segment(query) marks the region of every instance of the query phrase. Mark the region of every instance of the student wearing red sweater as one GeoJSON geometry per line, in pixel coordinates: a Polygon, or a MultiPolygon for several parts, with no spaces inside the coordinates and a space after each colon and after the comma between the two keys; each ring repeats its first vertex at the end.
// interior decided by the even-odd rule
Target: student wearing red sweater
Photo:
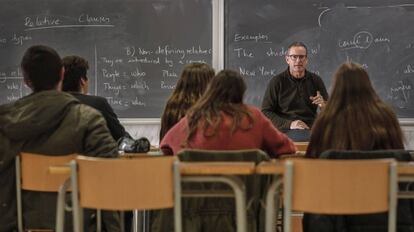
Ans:
{"type": "Polygon", "coordinates": [[[267,152],[271,158],[276,158],[283,154],[295,153],[296,149],[292,141],[284,134],[275,128],[269,119],[262,114],[260,110],[254,107],[243,104],[243,98],[246,88],[244,80],[237,72],[229,70],[223,70],[216,75],[211,81],[205,93],[193,107],[188,111],[187,115],[172,128],[168,132],[162,140],[160,144],[164,151],[171,149],[173,154],[177,154],[181,150],[185,148],[192,148],[212,150],[225,150],[248,149],[258,148],[267,152]]]}

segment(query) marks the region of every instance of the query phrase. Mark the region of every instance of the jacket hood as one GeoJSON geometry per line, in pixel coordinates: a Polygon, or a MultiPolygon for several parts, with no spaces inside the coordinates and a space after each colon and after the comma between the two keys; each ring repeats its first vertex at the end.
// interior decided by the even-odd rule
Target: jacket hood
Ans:
{"type": "Polygon", "coordinates": [[[7,138],[14,140],[24,140],[33,138],[45,132],[56,128],[67,114],[73,104],[79,104],[78,100],[69,94],[53,90],[49,90],[30,94],[30,95],[24,97],[13,103],[0,106],[0,130],[7,138]]]}

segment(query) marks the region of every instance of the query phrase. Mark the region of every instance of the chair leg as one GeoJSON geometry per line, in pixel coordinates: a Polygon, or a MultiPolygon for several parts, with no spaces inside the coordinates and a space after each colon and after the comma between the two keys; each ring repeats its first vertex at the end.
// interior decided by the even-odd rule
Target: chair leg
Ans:
{"type": "Polygon", "coordinates": [[[279,203],[277,199],[275,202],[275,196],[277,191],[279,191],[282,183],[282,181],[278,176],[274,177],[276,178],[270,186],[266,195],[266,208],[265,215],[266,213],[265,220],[265,231],[268,232],[274,232],[276,227],[275,226],[275,220],[277,217],[277,212],[279,205],[279,203]]]}
{"type": "Polygon", "coordinates": [[[22,213],[23,215],[22,205],[22,201],[21,182],[21,171],[20,158],[18,155],[15,159],[15,166],[16,174],[15,172],[16,178],[16,190],[17,214],[17,218],[18,230],[19,232],[23,232],[23,218],[22,213]]]}
{"type": "Polygon", "coordinates": [[[71,173],[71,186],[72,192],[71,197],[72,195],[73,220],[74,232],[79,232],[83,231],[83,220],[82,211],[80,207],[79,201],[78,190],[77,169],[77,166],[76,161],[72,160],[70,163],[71,173]]]}
{"type": "Polygon", "coordinates": [[[139,229],[140,220],[139,219],[141,215],[139,211],[137,210],[133,210],[133,215],[132,226],[133,232],[142,232],[139,229]]]}
{"type": "Polygon", "coordinates": [[[64,230],[64,220],[65,206],[66,202],[65,201],[65,196],[68,189],[70,185],[70,179],[69,177],[60,187],[58,193],[57,206],[57,208],[56,213],[57,211],[56,220],[56,232],[63,232],[64,230]]]}
{"type": "Polygon", "coordinates": [[[124,211],[121,211],[120,214],[120,218],[121,232],[125,232],[125,215],[124,211]]]}
{"type": "Polygon", "coordinates": [[[241,190],[237,188],[234,188],[236,202],[237,224],[238,224],[237,231],[240,232],[246,232],[247,230],[247,222],[246,224],[247,216],[245,202],[246,204],[246,198],[244,190],[241,190]]]}
{"type": "Polygon", "coordinates": [[[293,186],[292,182],[293,176],[293,163],[290,161],[286,161],[285,177],[284,186],[284,203],[283,208],[284,206],[283,231],[286,232],[291,232],[291,212],[292,194],[292,190],[293,186]]]}
{"type": "Polygon", "coordinates": [[[397,164],[393,161],[390,165],[390,171],[389,169],[390,175],[390,180],[389,201],[389,205],[388,226],[388,231],[391,232],[395,232],[397,227],[396,225],[397,217],[396,219],[397,203],[398,182],[397,171],[397,164]]]}
{"type": "Polygon", "coordinates": [[[174,228],[175,232],[182,232],[182,208],[181,199],[182,195],[181,178],[179,167],[179,163],[176,159],[174,162],[173,170],[174,174],[174,228]]]}
{"type": "Polygon", "coordinates": [[[99,209],[96,210],[97,213],[96,218],[97,218],[96,223],[97,228],[97,232],[102,232],[102,211],[99,209]]]}

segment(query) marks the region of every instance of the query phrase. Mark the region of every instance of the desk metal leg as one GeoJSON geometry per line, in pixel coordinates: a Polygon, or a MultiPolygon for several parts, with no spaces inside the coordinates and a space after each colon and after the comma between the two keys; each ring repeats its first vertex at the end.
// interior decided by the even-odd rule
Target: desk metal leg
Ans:
{"type": "MultiPolygon", "coordinates": [[[[207,182],[211,182],[215,183],[219,182],[224,183],[230,186],[233,190],[236,203],[237,230],[237,232],[247,232],[247,223],[246,202],[245,187],[242,181],[238,178],[234,176],[187,176],[181,178],[183,182],[201,182],[199,183],[207,182]]],[[[207,197],[214,196],[214,193],[204,195],[207,197]]]]}
{"type": "Polygon", "coordinates": [[[96,214],[97,222],[96,220],[97,228],[97,232],[102,232],[102,211],[99,209],[96,210],[96,214]]]}
{"type": "Polygon", "coordinates": [[[57,211],[56,222],[56,232],[63,232],[64,230],[64,218],[66,202],[65,199],[67,190],[68,190],[71,183],[69,177],[59,188],[58,193],[57,208],[56,213],[57,211]]]}
{"type": "Polygon", "coordinates": [[[142,213],[142,231],[145,232],[149,232],[149,225],[150,219],[149,221],[150,211],[146,210],[143,210],[142,213]]]}
{"type": "Polygon", "coordinates": [[[139,218],[143,215],[140,214],[142,213],[137,210],[133,210],[133,215],[132,226],[133,232],[141,232],[143,231],[139,229],[140,227],[139,225],[141,224],[140,221],[143,220],[139,218]]]}
{"type": "Polygon", "coordinates": [[[23,232],[23,222],[22,199],[21,180],[21,171],[20,158],[18,155],[15,159],[15,163],[16,171],[15,169],[16,181],[16,191],[17,215],[17,222],[18,230],[19,232],[23,232]]]}
{"type": "Polygon", "coordinates": [[[142,211],[137,210],[133,210],[132,230],[134,232],[148,232],[149,230],[149,211],[142,210],[142,211]]]}
{"type": "Polygon", "coordinates": [[[282,180],[278,177],[276,177],[276,178],[269,187],[269,188],[266,195],[266,209],[265,214],[266,212],[265,221],[265,231],[268,232],[274,232],[276,227],[275,224],[275,220],[278,216],[277,213],[279,207],[279,203],[278,198],[275,201],[275,196],[277,191],[279,191],[282,184],[282,180]]]}

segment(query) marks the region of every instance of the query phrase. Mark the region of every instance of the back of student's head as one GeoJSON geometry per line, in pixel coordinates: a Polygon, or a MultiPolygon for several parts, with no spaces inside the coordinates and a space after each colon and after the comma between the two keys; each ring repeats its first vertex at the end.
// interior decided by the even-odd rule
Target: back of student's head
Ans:
{"type": "Polygon", "coordinates": [[[318,156],[323,152],[330,149],[343,150],[365,150],[388,149],[403,149],[403,135],[396,116],[392,109],[381,100],[376,93],[370,81],[367,71],[359,64],[347,62],[339,66],[334,76],[334,82],[331,95],[325,107],[318,116],[313,126],[310,143],[308,147],[307,155],[314,157],[318,156]]]}
{"type": "Polygon", "coordinates": [[[161,119],[160,139],[162,139],[169,129],[177,123],[186,114],[188,109],[198,100],[205,91],[208,84],[214,75],[215,73],[214,69],[207,64],[203,63],[192,63],[185,66],[178,81],[174,90],[172,94],[168,100],[161,119]]]}
{"type": "Polygon", "coordinates": [[[368,102],[375,102],[380,100],[373,87],[370,80],[367,71],[360,65],[352,62],[348,62],[339,66],[334,76],[334,83],[331,96],[328,102],[332,104],[338,105],[337,107],[345,106],[351,104],[364,104],[368,102]]]}
{"type": "Polygon", "coordinates": [[[175,89],[172,95],[182,96],[180,97],[184,99],[191,98],[191,99],[198,98],[203,94],[209,82],[215,73],[214,69],[207,64],[203,63],[192,63],[185,66],[178,81],[175,89]]]}
{"type": "Polygon", "coordinates": [[[23,57],[21,62],[21,66],[26,84],[35,92],[54,89],[57,87],[61,78],[62,62],[60,57],[57,52],[53,49],[49,47],[42,45],[36,45],[27,49],[23,57]]]}
{"type": "Polygon", "coordinates": [[[220,125],[223,120],[223,113],[232,118],[231,133],[238,129],[246,130],[250,129],[254,121],[250,112],[247,106],[243,104],[243,97],[246,90],[246,85],[242,76],[238,72],[231,70],[223,70],[218,73],[210,82],[204,94],[194,106],[188,111],[188,120],[189,132],[186,140],[187,144],[190,141],[201,124],[201,126],[205,137],[214,136],[218,132],[220,125]],[[248,124],[242,122],[243,117],[247,117],[248,124]],[[212,128],[212,130],[207,130],[208,128],[212,128]]]}
{"type": "Polygon", "coordinates": [[[210,102],[213,104],[236,104],[243,103],[243,99],[246,89],[246,85],[244,80],[242,76],[238,72],[231,70],[222,70],[212,79],[205,93],[202,97],[203,102],[210,102]]]}
{"type": "Polygon", "coordinates": [[[74,56],[67,56],[62,59],[63,60],[63,64],[65,68],[65,71],[63,83],[62,90],[65,91],[79,92],[81,88],[80,83],[81,79],[87,80],[87,71],[89,67],[88,61],[81,57],[73,55],[74,56]]]}

